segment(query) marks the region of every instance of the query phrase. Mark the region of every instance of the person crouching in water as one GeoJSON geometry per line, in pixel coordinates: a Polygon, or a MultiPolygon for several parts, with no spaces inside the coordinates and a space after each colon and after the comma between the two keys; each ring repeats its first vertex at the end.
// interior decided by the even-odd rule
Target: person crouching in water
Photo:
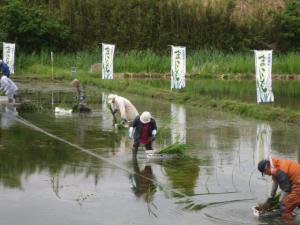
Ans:
{"type": "Polygon", "coordinates": [[[121,124],[124,125],[128,122],[129,126],[133,123],[134,120],[139,114],[135,106],[127,99],[121,96],[115,95],[116,94],[111,94],[109,95],[108,96],[108,103],[110,104],[113,116],[115,116],[116,113],[119,112],[121,117],[121,124]]]}
{"type": "Polygon", "coordinates": [[[132,125],[129,129],[129,136],[132,137],[133,132],[133,136],[134,142],[132,151],[133,157],[136,157],[139,145],[141,144],[145,145],[146,150],[153,150],[152,145],[152,143],[155,139],[157,132],[157,127],[156,122],[152,117],[150,113],[146,111],[141,114],[141,116],[137,116],[134,120],[132,125]]]}
{"type": "Polygon", "coordinates": [[[90,113],[91,111],[91,109],[87,107],[86,99],[82,86],[80,85],[80,81],[78,79],[74,79],[71,83],[73,87],[75,87],[77,92],[77,96],[78,104],[73,107],[73,112],[75,112],[77,111],[81,113],[90,113]]]}
{"type": "Polygon", "coordinates": [[[5,93],[5,94],[8,98],[8,102],[14,104],[15,102],[15,98],[16,92],[18,89],[17,85],[9,78],[8,77],[4,75],[0,75],[1,77],[0,84],[1,84],[0,88],[0,92],[5,93]]]}
{"type": "Polygon", "coordinates": [[[289,219],[293,219],[293,211],[295,208],[300,206],[300,165],[296,162],[291,160],[271,158],[272,161],[268,160],[263,160],[258,163],[258,170],[262,173],[262,177],[264,174],[272,176],[272,188],[270,192],[269,197],[266,202],[270,204],[273,200],[276,194],[278,186],[280,187],[281,191],[280,201],[281,209],[281,214],[283,218],[289,219]]]}

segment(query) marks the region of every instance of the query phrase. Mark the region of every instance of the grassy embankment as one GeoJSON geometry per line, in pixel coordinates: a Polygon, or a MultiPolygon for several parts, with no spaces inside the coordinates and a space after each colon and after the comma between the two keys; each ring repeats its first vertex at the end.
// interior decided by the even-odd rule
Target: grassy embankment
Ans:
{"type": "MultiPolygon", "coordinates": [[[[187,58],[187,73],[194,78],[213,78],[226,75],[229,78],[239,75],[239,78],[254,78],[254,57],[253,52],[233,53],[227,53],[215,50],[199,50],[188,53],[187,58]]],[[[158,55],[150,51],[139,52],[135,51],[127,53],[116,53],[114,61],[114,73],[156,73],[163,74],[170,73],[170,53],[166,50],[166,55],[158,55]]],[[[54,54],[54,74],[58,77],[69,77],[71,68],[76,66],[78,75],[86,76],[90,69],[90,65],[101,61],[101,55],[99,51],[94,52],[84,52],[73,54],[54,54]]],[[[51,67],[50,54],[46,52],[39,54],[18,54],[16,61],[16,70],[17,74],[47,76],[51,75],[51,67]]],[[[292,52],[285,54],[278,54],[274,51],[273,58],[273,64],[272,71],[274,75],[300,75],[300,52],[292,52]]]]}
{"type": "MultiPolygon", "coordinates": [[[[204,107],[224,111],[231,112],[245,116],[266,120],[276,120],[300,124],[300,112],[283,108],[275,107],[271,105],[257,105],[253,100],[253,103],[246,103],[238,98],[247,95],[255,96],[255,85],[254,81],[242,81],[247,84],[240,85],[240,81],[232,80],[219,80],[220,77],[245,79],[254,78],[254,58],[252,52],[244,53],[227,54],[222,52],[204,50],[191,53],[187,58],[187,73],[192,75],[192,80],[187,81],[187,87],[183,90],[170,91],[170,81],[157,79],[137,80],[132,79],[118,80],[103,80],[99,79],[99,74],[93,74],[89,72],[90,65],[100,60],[99,52],[91,53],[65,54],[55,55],[54,68],[54,75],[55,79],[62,79],[69,80],[73,79],[70,74],[70,68],[74,66],[77,67],[76,77],[86,84],[93,85],[116,91],[123,91],[151,97],[187,103],[191,105],[204,107]],[[217,93],[221,96],[228,92],[235,96],[235,100],[220,98],[217,99],[210,97],[213,93],[217,93]]],[[[158,73],[162,74],[169,73],[170,61],[169,55],[160,56],[148,51],[144,52],[131,52],[126,54],[122,53],[116,54],[114,65],[116,73],[158,73]]],[[[51,78],[51,64],[49,55],[45,53],[38,55],[20,55],[17,60],[16,77],[19,75],[31,76],[39,78],[51,78]]],[[[300,74],[300,53],[289,53],[285,55],[273,55],[273,74],[278,74],[278,77],[288,75],[288,76],[300,74]]],[[[299,98],[300,94],[299,82],[286,83],[282,85],[282,81],[275,82],[273,87],[275,96],[279,94],[282,96],[292,96],[292,98],[299,98]]],[[[299,76],[294,76],[290,79],[298,79],[299,76]]]]}

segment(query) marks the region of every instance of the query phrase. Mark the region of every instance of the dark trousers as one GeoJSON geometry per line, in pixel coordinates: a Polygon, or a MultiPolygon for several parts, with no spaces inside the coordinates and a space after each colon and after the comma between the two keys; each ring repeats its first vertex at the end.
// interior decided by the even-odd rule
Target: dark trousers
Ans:
{"type": "MultiPolygon", "coordinates": [[[[140,144],[139,142],[134,142],[133,147],[133,151],[132,149],[133,153],[133,154],[137,154],[138,148],[140,144]]],[[[147,144],[145,144],[146,151],[147,150],[153,150],[152,147],[152,142],[151,141],[147,144]]]]}

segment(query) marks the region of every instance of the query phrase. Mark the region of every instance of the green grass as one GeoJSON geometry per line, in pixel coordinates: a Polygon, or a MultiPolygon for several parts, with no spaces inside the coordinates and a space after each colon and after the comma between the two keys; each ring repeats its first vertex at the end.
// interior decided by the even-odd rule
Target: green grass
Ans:
{"type": "MultiPolygon", "coordinates": [[[[195,78],[204,78],[222,75],[230,76],[235,75],[241,75],[244,77],[253,77],[255,72],[254,65],[254,53],[250,51],[238,53],[227,53],[216,50],[201,49],[199,50],[187,50],[187,73],[192,75],[195,78]]],[[[170,73],[170,54],[167,50],[165,55],[156,54],[149,50],[144,51],[132,51],[125,53],[116,51],[114,61],[114,72],[119,73],[161,73],[163,74],[170,73]]],[[[57,76],[65,76],[70,75],[71,67],[76,67],[78,75],[87,75],[90,70],[90,66],[101,61],[101,54],[100,49],[90,52],[64,53],[54,53],[54,74],[57,76]]],[[[46,75],[51,75],[52,72],[51,67],[50,52],[42,52],[38,54],[36,53],[29,54],[19,53],[16,58],[16,74],[46,75]]],[[[274,52],[273,61],[273,74],[300,74],[300,52],[292,52],[279,55],[274,52]]]]}

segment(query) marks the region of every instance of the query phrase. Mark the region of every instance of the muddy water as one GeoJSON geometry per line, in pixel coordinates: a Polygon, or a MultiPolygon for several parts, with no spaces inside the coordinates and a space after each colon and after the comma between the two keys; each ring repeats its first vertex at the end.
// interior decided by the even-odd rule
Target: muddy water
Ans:
{"type": "MultiPolygon", "coordinates": [[[[127,132],[113,129],[111,115],[101,102],[108,93],[98,90],[99,103],[91,104],[93,111],[92,115],[54,115],[55,106],[71,108],[74,94],[68,90],[54,92],[39,92],[23,94],[23,100],[34,102],[43,105],[43,111],[39,112],[18,111],[18,116],[14,117],[2,105],[0,147],[0,224],[22,225],[27,224],[62,225],[101,224],[112,225],[129,224],[284,224],[282,220],[276,217],[259,219],[253,216],[251,207],[266,198],[269,189],[270,179],[261,177],[256,171],[252,174],[259,159],[267,148],[272,148],[272,155],[300,161],[299,146],[300,127],[243,119],[227,114],[201,110],[182,105],[176,105],[161,101],[125,94],[137,107],[139,111],[149,110],[156,119],[160,130],[154,148],[160,148],[177,140],[188,144],[187,153],[191,158],[162,160],[147,159],[141,149],[136,160],[131,157],[132,141],[127,138],[127,132]],[[41,128],[44,133],[33,129],[33,124],[41,128]]],[[[300,224],[300,214],[293,223],[300,224]]]]}

